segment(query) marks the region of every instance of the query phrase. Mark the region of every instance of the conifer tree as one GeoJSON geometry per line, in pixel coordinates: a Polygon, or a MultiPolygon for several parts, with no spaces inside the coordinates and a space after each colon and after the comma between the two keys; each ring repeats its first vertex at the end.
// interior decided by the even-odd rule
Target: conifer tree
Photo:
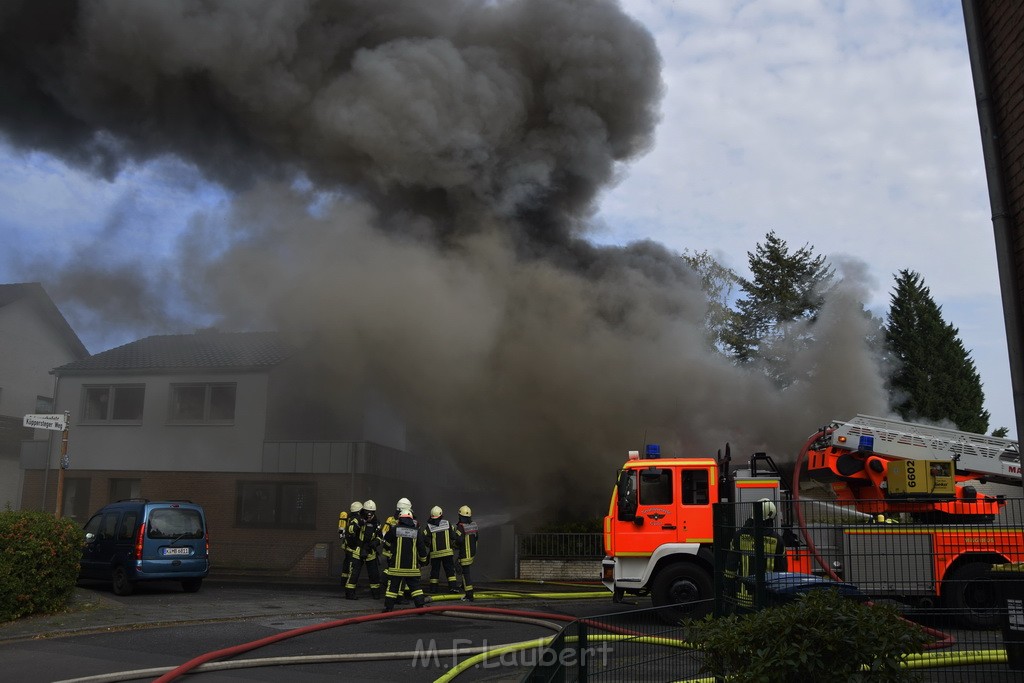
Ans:
{"type": "Polygon", "coordinates": [[[895,364],[895,370],[890,382],[890,404],[903,419],[913,421],[925,420],[934,422],[951,421],[958,429],[984,434],[988,427],[990,415],[983,407],[984,397],[981,381],[974,362],[958,336],[959,330],[943,320],[942,313],[920,275],[914,271],[902,270],[895,276],[895,284],[891,297],[886,329],[886,343],[890,356],[895,364]]]}
{"type": "Polygon", "coordinates": [[[834,278],[834,272],[823,256],[814,254],[813,247],[806,244],[791,254],[785,241],[770,230],[763,243],[757,244],[754,252],[748,252],[748,264],[753,277],[749,280],[740,278],[740,287],[746,296],[736,302],[736,309],[724,337],[725,343],[738,363],[758,365],[780,386],[788,386],[794,379],[787,370],[788,360],[808,346],[811,326],[824,300],[824,295],[834,278]]]}

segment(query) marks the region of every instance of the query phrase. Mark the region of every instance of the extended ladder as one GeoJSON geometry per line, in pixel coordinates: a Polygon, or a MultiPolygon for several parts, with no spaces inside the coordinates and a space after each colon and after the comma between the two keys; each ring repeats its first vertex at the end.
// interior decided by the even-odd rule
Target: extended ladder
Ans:
{"type": "Polygon", "coordinates": [[[902,459],[955,460],[956,471],[1017,484],[1022,483],[1019,444],[1014,440],[866,415],[858,415],[847,422],[836,422],[832,437],[834,446],[841,435],[847,438],[842,447],[857,448],[862,435],[874,438],[874,452],[902,459]]]}

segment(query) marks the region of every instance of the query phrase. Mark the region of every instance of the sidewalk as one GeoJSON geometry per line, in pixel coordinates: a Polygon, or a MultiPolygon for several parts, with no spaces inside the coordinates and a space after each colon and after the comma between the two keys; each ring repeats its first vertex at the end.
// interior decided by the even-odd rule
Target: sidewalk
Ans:
{"type": "Polygon", "coordinates": [[[65,612],[47,615],[32,615],[10,622],[0,623],[0,643],[20,640],[174,624],[265,617],[269,614],[285,617],[303,617],[344,618],[349,615],[381,611],[382,603],[364,595],[358,600],[345,600],[341,587],[326,582],[296,583],[269,583],[227,577],[216,579],[207,579],[198,593],[182,593],[172,582],[137,587],[135,595],[125,598],[114,596],[108,588],[99,584],[76,587],[71,603],[65,612]]]}
{"type": "MultiPolygon", "coordinates": [[[[364,582],[356,600],[346,600],[340,581],[328,579],[293,580],[221,574],[207,578],[198,593],[183,593],[176,582],[159,582],[149,585],[139,583],[133,596],[121,597],[112,594],[108,584],[90,583],[77,586],[69,608],[62,613],[30,616],[0,624],[0,644],[14,641],[188,623],[197,623],[274,617],[332,620],[355,615],[380,612],[384,602],[370,598],[364,582]]],[[[523,591],[526,586],[519,582],[498,581],[476,584],[477,593],[523,591]]],[[[520,600],[498,598],[487,602],[487,606],[524,605],[520,600]]],[[[436,604],[459,604],[459,595],[447,594],[448,598],[439,599],[436,604]]],[[[548,590],[554,585],[541,582],[531,588],[548,590]]],[[[558,592],[586,591],[586,588],[567,589],[563,587],[558,592]]],[[[532,600],[531,604],[544,604],[544,599],[532,600]]]]}

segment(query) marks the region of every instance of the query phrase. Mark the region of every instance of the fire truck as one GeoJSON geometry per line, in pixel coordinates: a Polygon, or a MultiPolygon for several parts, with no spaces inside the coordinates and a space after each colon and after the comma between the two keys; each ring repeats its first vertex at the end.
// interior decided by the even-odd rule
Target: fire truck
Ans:
{"type": "Polygon", "coordinates": [[[992,627],[998,618],[996,599],[985,576],[992,564],[1024,561],[1024,540],[1018,515],[1014,527],[997,522],[1008,504],[1020,504],[1020,499],[981,491],[987,483],[1021,486],[1020,456],[1017,441],[859,414],[851,420],[831,423],[812,434],[802,447],[788,483],[767,454],[755,453],[744,467],[730,471],[730,449],[716,457],[662,457],[658,445],[648,445],[643,455],[633,450],[619,472],[604,525],[603,582],[618,603],[627,595],[649,596],[664,618],[671,621],[708,612],[714,588],[714,503],[733,503],[739,519],[753,502],[768,497],[784,512],[773,521],[786,540],[789,570],[853,584],[871,598],[886,598],[925,606],[938,605],[955,610],[967,627],[992,627]]]}

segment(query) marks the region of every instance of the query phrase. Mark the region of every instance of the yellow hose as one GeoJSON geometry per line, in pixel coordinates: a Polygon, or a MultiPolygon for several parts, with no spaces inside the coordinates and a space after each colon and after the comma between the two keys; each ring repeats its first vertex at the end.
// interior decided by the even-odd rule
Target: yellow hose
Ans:
{"type": "MultiPolygon", "coordinates": [[[[577,592],[556,592],[536,593],[491,591],[474,593],[474,597],[478,599],[515,599],[522,598],[545,599],[587,599],[602,598],[607,599],[611,595],[609,591],[601,591],[577,592]]],[[[463,599],[461,594],[444,594],[440,595],[431,595],[431,602],[456,601],[463,599]]]]}
{"type": "MultiPolygon", "coordinates": [[[[466,659],[435,680],[434,683],[448,683],[461,673],[478,664],[485,665],[488,659],[499,657],[509,652],[513,652],[536,648],[546,647],[558,636],[549,637],[509,644],[494,648],[466,659]]],[[[692,645],[677,639],[649,636],[611,635],[604,635],[596,634],[588,637],[588,642],[593,641],[613,642],[626,640],[639,643],[666,646],[687,649],[695,649],[692,645]]],[[[572,636],[566,638],[566,642],[578,642],[578,637],[572,636]]]]}

